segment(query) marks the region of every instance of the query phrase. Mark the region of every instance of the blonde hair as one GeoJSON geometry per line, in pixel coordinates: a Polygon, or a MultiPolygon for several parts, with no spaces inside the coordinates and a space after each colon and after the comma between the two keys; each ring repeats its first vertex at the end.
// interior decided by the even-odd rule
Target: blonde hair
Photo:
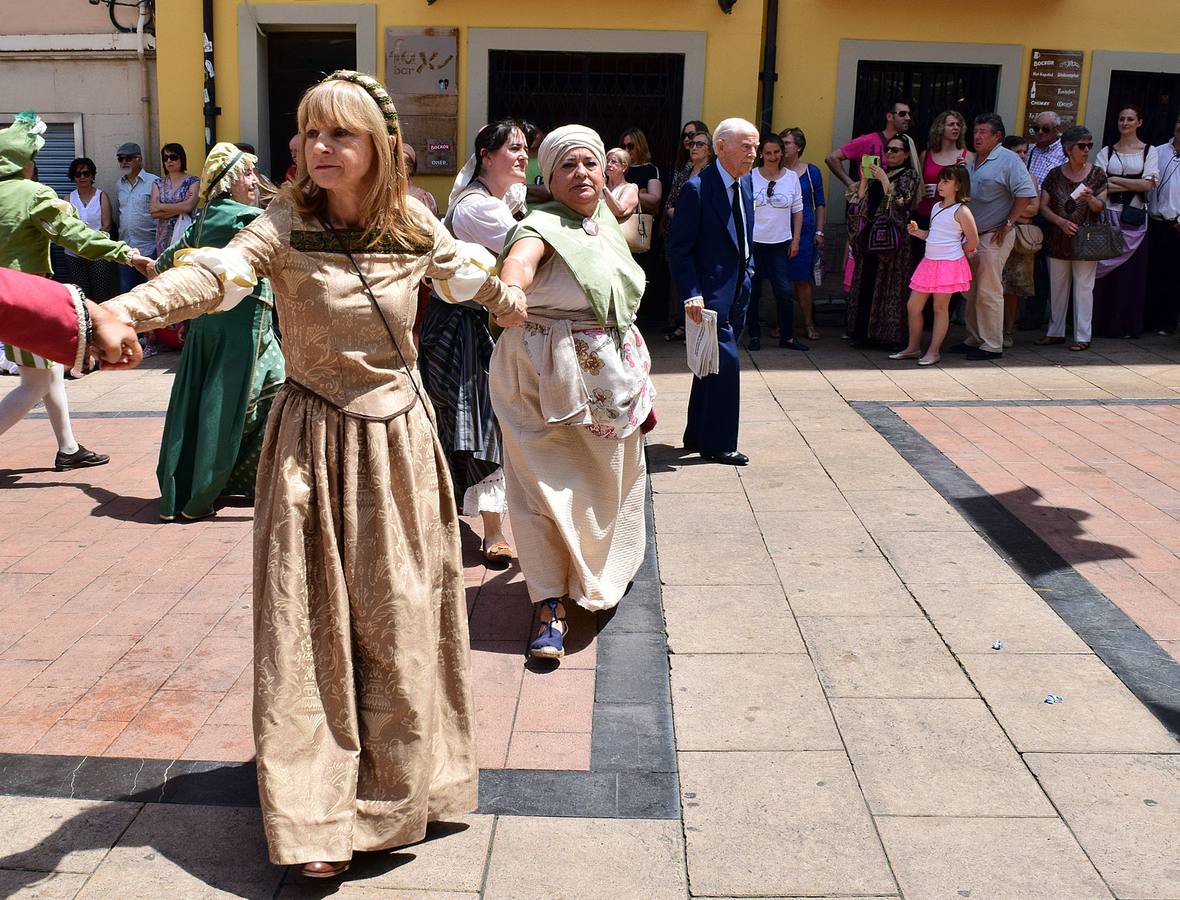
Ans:
{"type": "Polygon", "coordinates": [[[630,154],[632,165],[643,165],[651,162],[651,157],[650,148],[646,137],[643,131],[638,128],[630,128],[622,133],[622,142],[625,142],[626,138],[630,137],[634,140],[635,148],[635,152],[630,154]]]}
{"type": "Polygon", "coordinates": [[[360,205],[360,218],[365,224],[366,245],[371,248],[388,242],[424,251],[433,245],[433,235],[411,213],[407,199],[408,176],[399,135],[389,135],[386,121],[379,106],[362,86],[343,80],[327,80],[309,88],[299,103],[297,118],[301,141],[296,178],[282,190],[297,211],[305,215],[323,216],[326,212],[326,192],[313,182],[307,170],[306,132],[313,124],[323,129],[339,127],[369,136],[373,144],[374,162],[371,181],[360,205]]]}
{"type": "Polygon", "coordinates": [[[617,147],[607,151],[606,156],[608,160],[613,157],[619,160],[624,170],[630,167],[631,163],[631,157],[626,149],[617,147]]]}

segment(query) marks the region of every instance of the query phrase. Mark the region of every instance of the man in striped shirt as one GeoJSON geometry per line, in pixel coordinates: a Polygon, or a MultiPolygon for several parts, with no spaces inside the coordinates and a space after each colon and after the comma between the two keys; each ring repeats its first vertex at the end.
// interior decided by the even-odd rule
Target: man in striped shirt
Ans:
{"type": "Polygon", "coordinates": [[[1039,189],[1045,177],[1052,169],[1065,163],[1066,158],[1060,138],[1062,122],[1058,114],[1047,110],[1036,117],[1034,145],[1028,149],[1027,160],[1028,169],[1034,180],[1035,185],[1039,189]]]}

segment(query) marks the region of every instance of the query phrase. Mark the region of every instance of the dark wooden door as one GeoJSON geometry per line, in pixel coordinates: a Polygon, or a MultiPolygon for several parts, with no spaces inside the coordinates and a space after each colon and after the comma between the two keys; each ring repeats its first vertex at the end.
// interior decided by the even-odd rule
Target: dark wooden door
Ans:
{"type": "Polygon", "coordinates": [[[297,106],[304,92],[328,74],[339,69],[356,69],[356,35],[348,32],[296,32],[274,31],[267,34],[267,60],[270,160],[262,160],[262,165],[269,165],[268,173],[276,182],[281,182],[290,162],[288,145],[297,128],[297,106]]]}
{"type": "Polygon", "coordinates": [[[608,148],[618,145],[622,131],[638,126],[646,136],[661,174],[674,158],[680,123],[684,70],[683,54],[662,54],[493,50],[489,54],[488,121],[509,117],[530,121],[547,130],[569,123],[587,124],[598,132],[608,148]]]}

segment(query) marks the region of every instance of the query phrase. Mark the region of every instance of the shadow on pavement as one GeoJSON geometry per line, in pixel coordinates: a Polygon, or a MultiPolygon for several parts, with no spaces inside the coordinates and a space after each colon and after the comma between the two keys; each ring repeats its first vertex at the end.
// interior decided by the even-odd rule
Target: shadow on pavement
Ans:
{"type": "Polygon", "coordinates": [[[169,779],[163,790],[157,787],[120,798],[121,802],[144,804],[128,822],[127,813],[109,804],[95,805],[62,821],[55,830],[29,849],[0,858],[3,886],[8,897],[33,887],[55,870],[79,871],[77,866],[62,865],[67,856],[82,851],[133,850],[125,859],[106,854],[98,868],[109,867],[106,873],[96,872],[89,883],[97,890],[123,885],[128,895],[147,896],[139,891],[165,890],[173,880],[156,860],[157,856],[213,889],[253,900],[273,897],[279,884],[299,887],[298,896],[317,897],[333,895],[343,882],[378,878],[415,860],[414,847],[467,830],[468,824],[445,822],[430,823],[423,842],[401,849],[355,854],[351,868],[343,877],[324,882],[303,878],[294,867],[272,866],[267,860],[260,811],[256,808],[208,805],[211,797],[227,791],[227,777],[236,782],[246,774],[253,779],[253,764],[185,774],[169,779]],[[185,806],[186,798],[198,798],[201,807],[185,806]]]}

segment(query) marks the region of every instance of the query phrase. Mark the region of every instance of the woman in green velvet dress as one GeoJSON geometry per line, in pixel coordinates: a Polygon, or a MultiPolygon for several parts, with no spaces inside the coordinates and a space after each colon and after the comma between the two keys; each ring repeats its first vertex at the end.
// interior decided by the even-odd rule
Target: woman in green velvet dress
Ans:
{"type": "MultiPolygon", "coordinates": [[[[204,314],[191,322],[174,381],[161,443],[157,474],[161,493],[160,518],[196,519],[211,515],[219,495],[254,496],[255,477],[269,409],[284,380],[284,361],[272,325],[273,296],[268,280],[260,279],[254,292],[228,312],[204,314]]],[[[222,248],[262,211],[251,205],[258,182],[254,167],[257,158],[228,143],[218,143],[210,153],[202,173],[198,215],[183,237],[162,253],[156,263],[157,272],[172,267],[175,256],[202,247],[222,248]]]]}

